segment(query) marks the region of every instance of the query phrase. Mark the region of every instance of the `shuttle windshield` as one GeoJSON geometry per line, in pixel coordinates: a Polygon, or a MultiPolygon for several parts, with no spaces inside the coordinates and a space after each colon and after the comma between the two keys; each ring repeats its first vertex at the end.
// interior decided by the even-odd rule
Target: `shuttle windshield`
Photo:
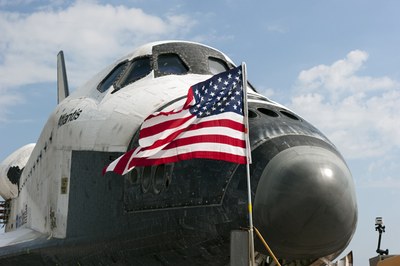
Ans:
{"type": "Polygon", "coordinates": [[[185,74],[190,70],[177,54],[163,54],[158,56],[158,60],[157,61],[158,65],[158,69],[161,73],[166,75],[171,74],[185,74]]]}
{"type": "Polygon", "coordinates": [[[98,91],[103,92],[104,92],[110,88],[116,81],[121,75],[126,68],[127,64],[128,66],[128,60],[117,65],[106,77],[97,87],[98,91]]]}
{"type": "MultiPolygon", "coordinates": [[[[235,66],[228,61],[222,53],[209,47],[193,43],[179,42],[172,42],[156,45],[152,47],[152,54],[135,57],[130,61],[124,61],[117,65],[100,83],[97,88],[100,92],[104,92],[113,86],[114,92],[145,77],[154,71],[154,78],[170,75],[198,74],[203,75],[214,75],[229,70],[235,66]]],[[[253,86],[248,86],[253,90],[253,86]]]]}
{"type": "Polygon", "coordinates": [[[121,88],[126,86],[148,75],[152,70],[150,57],[144,57],[140,58],[137,58],[131,61],[131,63],[128,67],[126,72],[124,74],[119,82],[118,87],[121,88]]]}
{"type": "Polygon", "coordinates": [[[210,72],[214,75],[215,75],[222,72],[227,71],[229,68],[226,63],[222,60],[218,58],[210,57],[209,56],[208,61],[210,72]]]}

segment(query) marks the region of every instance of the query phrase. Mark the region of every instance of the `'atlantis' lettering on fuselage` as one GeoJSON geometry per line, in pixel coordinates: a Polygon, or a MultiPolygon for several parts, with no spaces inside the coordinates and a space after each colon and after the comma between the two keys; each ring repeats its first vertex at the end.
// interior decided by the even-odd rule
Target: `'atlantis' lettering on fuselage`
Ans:
{"type": "Polygon", "coordinates": [[[70,113],[61,115],[58,122],[58,127],[60,127],[64,125],[69,122],[73,121],[79,118],[79,117],[82,112],[81,108],[76,110],[70,113]]]}

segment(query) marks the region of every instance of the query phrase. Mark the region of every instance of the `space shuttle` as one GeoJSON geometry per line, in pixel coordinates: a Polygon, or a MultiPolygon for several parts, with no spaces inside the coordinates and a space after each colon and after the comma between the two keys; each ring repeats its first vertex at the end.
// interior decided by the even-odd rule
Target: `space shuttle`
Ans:
{"type": "MultiPolygon", "coordinates": [[[[5,233],[0,234],[0,265],[228,265],[230,261],[230,237],[233,230],[248,228],[248,212],[246,166],[220,160],[194,159],[165,164],[139,167],[123,176],[110,172],[102,176],[102,169],[128,150],[137,145],[139,129],[145,118],[156,111],[176,108],[184,102],[189,87],[214,75],[235,67],[234,62],[222,52],[206,45],[183,41],[160,41],[144,45],[107,67],[82,86],[69,93],[66,70],[62,52],[58,57],[58,104],[46,123],[36,143],[22,146],[0,163],[0,195],[4,200],[0,205],[0,222],[4,227],[5,233]]],[[[357,205],[354,184],[348,166],[334,144],[315,127],[296,113],[262,95],[248,82],[249,135],[252,160],[250,167],[254,225],[261,233],[282,265],[323,265],[339,256],[348,245],[356,229],[357,217],[357,205]]],[[[268,265],[268,252],[257,237],[255,243],[256,256],[265,258],[264,265],[268,265]]]]}

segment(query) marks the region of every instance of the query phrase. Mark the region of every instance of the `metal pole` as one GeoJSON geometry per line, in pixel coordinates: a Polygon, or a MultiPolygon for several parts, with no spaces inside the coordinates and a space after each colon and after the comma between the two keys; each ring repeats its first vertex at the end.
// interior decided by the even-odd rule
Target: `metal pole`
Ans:
{"type": "Polygon", "coordinates": [[[247,92],[247,72],[246,65],[243,61],[242,66],[242,78],[243,90],[244,112],[245,135],[246,145],[246,154],[247,158],[246,169],[247,175],[248,201],[249,223],[250,230],[249,241],[250,257],[251,265],[253,266],[255,265],[254,244],[254,232],[252,214],[252,206],[251,191],[250,168],[249,166],[251,162],[251,151],[249,137],[248,113],[247,92]]]}
{"type": "Polygon", "coordinates": [[[380,250],[381,240],[382,231],[380,229],[379,232],[379,236],[378,241],[377,252],[378,254],[380,250]]]}

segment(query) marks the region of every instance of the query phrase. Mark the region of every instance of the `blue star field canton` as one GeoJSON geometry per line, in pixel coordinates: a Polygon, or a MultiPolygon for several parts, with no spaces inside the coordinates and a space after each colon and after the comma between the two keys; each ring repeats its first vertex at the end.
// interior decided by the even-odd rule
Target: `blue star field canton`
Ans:
{"type": "Polygon", "coordinates": [[[205,117],[220,114],[226,112],[233,112],[243,116],[243,95],[242,72],[242,67],[240,66],[225,72],[214,76],[210,79],[192,86],[195,103],[189,109],[192,114],[198,117],[205,117]]]}

